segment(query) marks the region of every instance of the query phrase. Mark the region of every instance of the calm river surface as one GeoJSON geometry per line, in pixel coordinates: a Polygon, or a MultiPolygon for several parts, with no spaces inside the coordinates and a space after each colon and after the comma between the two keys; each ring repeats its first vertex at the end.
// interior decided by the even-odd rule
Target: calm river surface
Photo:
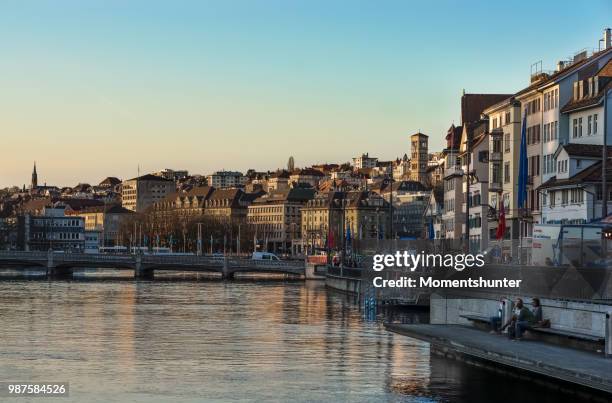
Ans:
{"type": "MultiPolygon", "coordinates": [[[[535,386],[452,361],[430,356],[428,344],[386,332],[377,321],[365,321],[357,305],[348,297],[326,290],[322,284],[295,282],[148,281],[116,280],[92,281],[0,280],[0,381],[70,382],[70,397],[53,401],[104,402],[296,401],[460,401],[464,402],[513,401],[557,401],[559,396],[535,386]]],[[[417,314],[405,316],[410,320],[421,320],[417,314]]],[[[41,398],[12,400],[40,402],[41,398]]]]}

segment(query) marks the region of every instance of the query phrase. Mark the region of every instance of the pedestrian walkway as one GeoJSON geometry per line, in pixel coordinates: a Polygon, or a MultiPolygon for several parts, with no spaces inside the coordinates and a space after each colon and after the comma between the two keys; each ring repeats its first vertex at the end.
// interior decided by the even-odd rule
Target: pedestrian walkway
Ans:
{"type": "Polygon", "coordinates": [[[425,341],[443,348],[448,348],[463,354],[489,361],[494,363],[532,372],[559,380],[584,386],[606,392],[612,393],[612,359],[607,359],[602,355],[534,341],[523,340],[519,341],[513,341],[501,335],[496,335],[462,325],[402,324],[385,324],[388,330],[407,336],[425,341]]]}

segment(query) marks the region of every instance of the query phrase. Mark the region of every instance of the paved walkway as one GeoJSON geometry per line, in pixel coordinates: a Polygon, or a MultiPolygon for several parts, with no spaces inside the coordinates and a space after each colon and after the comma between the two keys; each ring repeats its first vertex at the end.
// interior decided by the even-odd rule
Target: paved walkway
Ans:
{"type": "Polygon", "coordinates": [[[493,335],[483,331],[460,325],[441,325],[421,324],[417,325],[391,324],[385,324],[386,328],[391,331],[428,342],[438,346],[452,349],[461,353],[519,369],[533,372],[561,380],[612,393],[612,358],[607,359],[600,355],[535,341],[512,341],[501,335],[493,335]]]}

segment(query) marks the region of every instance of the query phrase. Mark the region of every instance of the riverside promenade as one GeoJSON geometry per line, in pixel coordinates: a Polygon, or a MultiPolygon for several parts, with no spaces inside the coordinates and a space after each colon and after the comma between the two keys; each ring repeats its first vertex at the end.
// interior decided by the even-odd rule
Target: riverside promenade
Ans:
{"type": "Polygon", "coordinates": [[[422,324],[398,324],[388,323],[384,326],[390,331],[427,342],[432,345],[432,351],[439,354],[468,361],[475,359],[490,363],[494,366],[536,374],[547,378],[605,393],[612,394],[612,360],[598,354],[540,342],[526,340],[512,341],[502,335],[490,334],[484,331],[462,325],[422,324]]]}

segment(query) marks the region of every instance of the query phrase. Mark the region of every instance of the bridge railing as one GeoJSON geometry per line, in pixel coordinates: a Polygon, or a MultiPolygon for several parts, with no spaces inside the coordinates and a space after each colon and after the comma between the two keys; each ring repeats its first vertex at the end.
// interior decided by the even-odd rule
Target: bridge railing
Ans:
{"type": "MultiPolygon", "coordinates": [[[[223,257],[171,255],[167,256],[161,255],[141,255],[141,262],[145,264],[181,265],[185,265],[217,267],[222,267],[226,264],[230,267],[239,267],[266,268],[279,269],[283,268],[298,269],[303,269],[305,265],[304,261],[293,261],[285,260],[281,261],[265,260],[256,260],[244,258],[232,257],[223,257]]],[[[71,253],[63,253],[53,252],[52,257],[54,262],[122,263],[133,263],[137,259],[137,255],[125,254],[101,254],[71,253]]],[[[48,260],[50,252],[42,251],[0,251],[0,259],[33,260],[48,260]]]]}
{"type": "Polygon", "coordinates": [[[249,267],[272,268],[287,268],[302,269],[305,267],[305,263],[302,261],[291,261],[287,260],[279,261],[268,260],[238,259],[229,258],[228,262],[230,267],[249,267]]]}
{"type": "Polygon", "coordinates": [[[224,263],[224,258],[218,258],[202,256],[179,256],[173,255],[169,256],[151,255],[144,255],[142,259],[142,263],[155,264],[159,264],[196,265],[217,266],[222,267],[224,263]]]}
{"type": "Polygon", "coordinates": [[[48,252],[38,251],[31,251],[33,252],[25,251],[0,251],[0,258],[9,259],[46,259],[48,255],[48,252]]]}

